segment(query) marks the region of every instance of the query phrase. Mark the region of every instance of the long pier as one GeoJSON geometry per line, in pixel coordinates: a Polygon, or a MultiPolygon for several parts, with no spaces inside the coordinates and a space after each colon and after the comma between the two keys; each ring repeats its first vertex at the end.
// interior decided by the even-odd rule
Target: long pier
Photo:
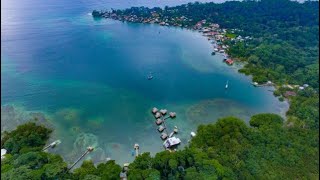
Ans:
{"type": "Polygon", "coordinates": [[[82,158],[94,150],[94,148],[92,147],[88,147],[86,152],[79,157],[71,166],[71,167],[68,168],[68,171],[70,171],[82,158]]]}

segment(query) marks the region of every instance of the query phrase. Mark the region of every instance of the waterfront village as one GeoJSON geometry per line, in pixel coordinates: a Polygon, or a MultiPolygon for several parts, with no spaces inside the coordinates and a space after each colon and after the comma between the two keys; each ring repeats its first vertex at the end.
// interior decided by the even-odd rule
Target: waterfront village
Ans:
{"type": "Polygon", "coordinates": [[[191,29],[195,31],[201,32],[204,37],[205,35],[212,45],[213,47],[212,55],[215,55],[216,53],[220,53],[224,56],[223,60],[226,64],[230,65],[234,65],[234,60],[227,55],[227,50],[229,46],[224,43],[225,41],[229,40],[235,43],[253,39],[250,36],[243,37],[240,35],[233,34],[242,30],[236,29],[232,29],[228,30],[224,28],[220,28],[219,24],[208,22],[206,20],[202,20],[198,22],[194,25],[185,25],[188,23],[185,23],[193,20],[188,18],[184,16],[174,18],[170,18],[166,17],[161,18],[157,12],[151,12],[151,17],[139,17],[136,15],[127,15],[117,14],[116,11],[109,11],[101,12],[94,10],[92,13],[93,17],[100,17],[113,19],[115,20],[139,23],[158,24],[162,26],[174,26],[184,28],[191,29]]]}
{"type": "MultiPolygon", "coordinates": [[[[172,18],[165,16],[160,16],[160,14],[154,11],[151,12],[151,16],[141,17],[143,16],[132,15],[121,13],[115,10],[109,11],[101,11],[93,10],[92,16],[98,18],[108,18],[124,22],[140,23],[149,24],[158,24],[161,26],[172,26],[184,28],[189,29],[200,32],[203,36],[207,37],[207,39],[212,45],[212,51],[211,55],[216,55],[216,53],[220,53],[223,57],[223,62],[229,65],[234,65],[235,60],[227,54],[229,46],[224,42],[230,41],[234,43],[241,42],[245,42],[253,39],[252,37],[248,36],[243,37],[237,34],[244,30],[236,29],[231,29],[221,28],[219,24],[215,23],[207,22],[205,19],[197,22],[194,24],[188,22],[194,21],[184,16],[172,18]]],[[[303,90],[309,87],[309,84],[299,85],[295,85],[285,84],[280,87],[286,89],[284,96],[286,99],[290,96],[296,96],[296,91],[303,90]]],[[[274,82],[268,81],[263,84],[259,84],[256,82],[252,82],[252,85],[256,87],[271,86],[275,86],[274,82]]]]}

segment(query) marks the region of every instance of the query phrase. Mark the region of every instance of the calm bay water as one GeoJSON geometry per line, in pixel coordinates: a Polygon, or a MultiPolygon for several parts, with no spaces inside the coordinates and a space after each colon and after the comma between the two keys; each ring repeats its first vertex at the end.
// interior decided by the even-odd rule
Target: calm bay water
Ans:
{"type": "Polygon", "coordinates": [[[178,28],[138,24],[130,24],[106,19],[94,20],[89,14],[93,9],[118,8],[143,5],[148,6],[174,5],[189,2],[184,0],[149,1],[145,0],[135,1],[72,1],[50,0],[45,2],[32,0],[25,1],[5,0],[1,2],[1,105],[13,105],[17,111],[34,111],[44,113],[56,127],[53,139],[62,139],[62,144],[57,147],[55,152],[62,154],[67,161],[72,161],[89,145],[95,146],[96,150],[91,156],[96,162],[110,157],[120,163],[133,160],[131,153],[134,143],[139,143],[142,151],[160,152],[162,145],[150,109],[155,106],[177,112],[177,118],[168,122],[170,127],[177,125],[180,130],[178,137],[182,138],[182,145],[186,145],[191,131],[195,131],[198,124],[215,122],[217,118],[232,115],[248,120],[252,114],[263,112],[283,113],[287,107],[287,103],[280,103],[267,88],[255,88],[250,85],[250,78],[237,73],[237,70],[224,64],[220,55],[211,56],[212,48],[206,38],[195,32],[178,28]],[[146,79],[150,71],[155,78],[150,81],[146,79]],[[229,80],[229,90],[224,90],[225,82],[229,80]]]}

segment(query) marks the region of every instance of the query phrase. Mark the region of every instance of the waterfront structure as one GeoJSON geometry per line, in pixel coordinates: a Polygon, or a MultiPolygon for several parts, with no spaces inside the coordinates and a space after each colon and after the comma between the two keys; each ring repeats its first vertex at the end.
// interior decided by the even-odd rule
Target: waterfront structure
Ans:
{"type": "Polygon", "coordinates": [[[94,148],[90,146],[86,148],[88,149],[73,163],[68,169],[70,171],[81,159],[94,150],[94,148]]]}
{"type": "Polygon", "coordinates": [[[167,139],[163,144],[163,146],[167,149],[168,149],[180,144],[181,142],[182,141],[178,138],[175,137],[171,137],[167,139]]]}
{"type": "Polygon", "coordinates": [[[6,152],[7,154],[7,150],[5,149],[1,149],[1,159],[2,161],[5,157],[6,152]]]}

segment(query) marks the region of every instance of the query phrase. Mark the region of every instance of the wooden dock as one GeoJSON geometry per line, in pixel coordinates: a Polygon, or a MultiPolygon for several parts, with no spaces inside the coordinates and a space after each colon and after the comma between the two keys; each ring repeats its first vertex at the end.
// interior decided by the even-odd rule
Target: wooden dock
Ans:
{"type": "Polygon", "coordinates": [[[68,169],[69,172],[82,158],[94,150],[94,148],[89,146],[85,152],[85,153],[80,156],[68,169]]]}
{"type": "Polygon", "coordinates": [[[173,135],[178,133],[178,129],[177,126],[174,126],[174,128],[172,132],[170,134],[168,131],[166,123],[166,120],[169,118],[173,119],[176,118],[176,113],[174,112],[169,112],[169,114],[167,109],[161,109],[159,110],[158,108],[154,107],[151,111],[155,118],[156,119],[155,122],[158,127],[157,129],[160,134],[161,132],[160,138],[164,141],[175,136],[173,135]]]}

